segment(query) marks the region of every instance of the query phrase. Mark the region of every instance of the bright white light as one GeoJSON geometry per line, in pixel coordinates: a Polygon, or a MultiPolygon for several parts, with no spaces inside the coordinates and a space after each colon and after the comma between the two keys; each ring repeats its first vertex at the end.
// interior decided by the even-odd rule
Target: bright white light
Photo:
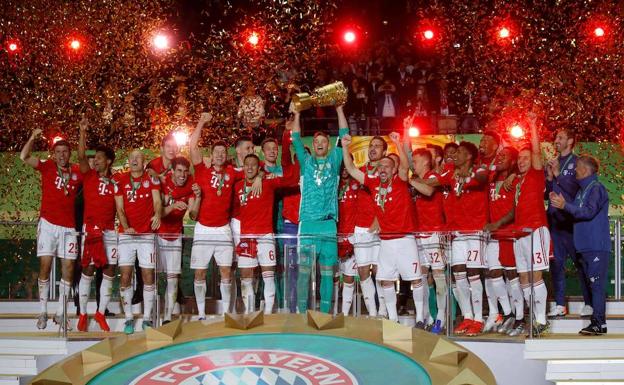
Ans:
{"type": "Polygon", "coordinates": [[[178,147],[182,147],[186,145],[188,142],[189,138],[189,134],[185,131],[177,131],[173,133],[174,140],[175,140],[178,147]]]}
{"type": "Polygon", "coordinates": [[[75,50],[79,49],[81,45],[80,41],[75,39],[70,42],[70,47],[75,50]]]}
{"type": "Polygon", "coordinates": [[[518,139],[523,137],[525,133],[524,134],[524,129],[519,125],[515,124],[517,125],[512,126],[510,130],[510,133],[512,137],[518,139]]]}
{"type": "Polygon", "coordinates": [[[160,50],[167,49],[169,46],[169,39],[166,35],[162,34],[158,34],[154,37],[153,41],[154,47],[160,50]]]}
{"type": "Polygon", "coordinates": [[[431,30],[426,30],[424,33],[424,37],[429,40],[434,38],[434,32],[431,30]]]}
{"type": "Polygon", "coordinates": [[[355,41],[356,37],[355,33],[352,31],[347,31],[344,35],[344,40],[348,43],[352,43],[355,41]]]}
{"type": "Polygon", "coordinates": [[[499,33],[499,37],[502,38],[508,38],[510,35],[510,30],[508,28],[504,27],[500,29],[499,33]]]}
{"type": "Polygon", "coordinates": [[[417,137],[420,135],[420,131],[417,127],[411,126],[413,127],[409,127],[408,132],[408,136],[414,138],[412,137],[417,137]]]}
{"type": "Polygon", "coordinates": [[[600,37],[604,36],[605,34],[605,32],[603,28],[599,27],[596,27],[594,31],[595,36],[600,37]]]}

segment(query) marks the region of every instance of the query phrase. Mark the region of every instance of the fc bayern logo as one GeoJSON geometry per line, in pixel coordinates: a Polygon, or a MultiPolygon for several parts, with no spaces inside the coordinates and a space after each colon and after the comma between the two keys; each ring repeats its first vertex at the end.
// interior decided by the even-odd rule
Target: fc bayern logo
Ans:
{"type": "Polygon", "coordinates": [[[358,385],[357,379],[351,373],[341,366],[327,360],[312,355],[284,350],[247,349],[237,350],[226,349],[205,352],[201,354],[169,362],[141,375],[129,384],[134,385],[176,384],[185,385],[335,385],[358,385]]]}

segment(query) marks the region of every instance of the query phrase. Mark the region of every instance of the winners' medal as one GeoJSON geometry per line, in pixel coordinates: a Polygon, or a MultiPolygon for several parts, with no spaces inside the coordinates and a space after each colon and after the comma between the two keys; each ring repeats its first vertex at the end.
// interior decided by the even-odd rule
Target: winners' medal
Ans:
{"type": "Polygon", "coordinates": [[[141,181],[135,181],[131,174],[130,176],[130,181],[132,189],[130,195],[132,200],[134,200],[136,196],[136,192],[137,190],[140,186],[141,181]]]}

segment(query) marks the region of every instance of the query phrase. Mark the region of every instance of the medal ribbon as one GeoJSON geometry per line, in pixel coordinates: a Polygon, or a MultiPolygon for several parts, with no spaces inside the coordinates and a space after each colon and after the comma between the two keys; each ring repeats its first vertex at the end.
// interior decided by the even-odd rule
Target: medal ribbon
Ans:
{"type": "Polygon", "coordinates": [[[579,203],[579,207],[583,207],[583,202],[585,198],[586,194],[587,194],[591,187],[597,183],[597,180],[593,180],[586,188],[582,190],[580,194],[578,194],[579,203]]]}
{"type": "Polygon", "coordinates": [[[130,180],[132,189],[131,194],[132,200],[133,198],[134,200],[137,189],[140,187],[141,182],[140,180],[136,182],[135,181],[131,173],[130,176],[130,180]]]}
{"type": "MultiPolygon", "coordinates": [[[[69,182],[70,174],[68,174],[67,179],[66,179],[62,170],[57,164],[56,166],[57,170],[57,174],[59,177],[61,181],[61,186],[63,190],[65,195],[69,194],[68,188],[67,187],[69,182]]],[[[71,169],[70,172],[71,174],[71,169]]]]}
{"type": "Polygon", "coordinates": [[[381,210],[384,211],[386,199],[387,195],[391,189],[392,185],[392,180],[391,180],[386,188],[382,188],[380,183],[380,185],[379,192],[377,196],[377,203],[379,207],[380,205],[381,210]]]}

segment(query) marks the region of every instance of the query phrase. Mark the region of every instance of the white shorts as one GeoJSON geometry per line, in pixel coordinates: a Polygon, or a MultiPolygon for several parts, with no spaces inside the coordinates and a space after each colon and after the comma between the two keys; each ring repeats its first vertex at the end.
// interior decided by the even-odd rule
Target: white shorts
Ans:
{"type": "Polygon", "coordinates": [[[74,260],[78,257],[78,233],[72,228],[55,225],[40,217],[37,229],[37,256],[52,256],[65,259],[74,260]]]}
{"type": "Polygon", "coordinates": [[[500,255],[499,240],[490,238],[487,242],[485,256],[486,254],[486,265],[489,270],[494,270],[503,268],[500,262],[500,255]]]}
{"type": "Polygon", "coordinates": [[[232,266],[233,253],[232,232],[229,225],[225,225],[220,227],[208,227],[197,222],[195,226],[191,257],[191,269],[207,269],[213,255],[218,266],[232,266]]]}
{"type": "MultiPolygon", "coordinates": [[[[118,244],[117,233],[113,230],[104,230],[103,233],[103,241],[106,254],[107,258],[107,264],[114,266],[118,264],[118,244]]],[[[81,256],[84,252],[85,236],[83,234],[81,245],[81,256]]],[[[83,233],[86,233],[86,227],[87,226],[83,225],[83,233]]],[[[94,265],[93,261],[91,261],[90,265],[94,265]]]]}
{"type": "Polygon", "coordinates": [[[118,248],[119,252],[119,266],[134,266],[136,258],[138,257],[140,268],[154,269],[156,260],[155,251],[155,234],[143,234],[137,235],[123,234],[119,234],[119,244],[118,248]]]}
{"type": "Polygon", "coordinates": [[[236,255],[235,248],[240,242],[241,234],[240,236],[241,230],[241,225],[240,220],[239,220],[235,218],[231,218],[230,222],[230,226],[233,240],[234,247],[232,252],[233,254],[232,259],[232,263],[236,263],[238,259],[238,256],[236,255]]]}
{"type": "Polygon", "coordinates": [[[339,271],[338,275],[343,275],[347,276],[354,277],[358,275],[358,265],[353,254],[349,258],[343,259],[338,259],[339,265],[339,271]]]}
{"type": "Polygon", "coordinates": [[[238,256],[238,268],[254,268],[258,266],[277,266],[274,236],[273,234],[265,234],[257,239],[257,254],[256,258],[251,258],[242,256],[238,256]]]}
{"type": "Polygon", "coordinates": [[[482,232],[477,232],[473,233],[456,233],[455,237],[452,241],[451,250],[451,266],[464,265],[469,268],[484,268],[485,266],[484,249],[485,251],[483,236],[482,232]]]}
{"type": "Polygon", "coordinates": [[[163,238],[159,235],[157,236],[158,250],[158,272],[164,272],[170,274],[181,274],[182,252],[182,236],[172,240],[170,240],[163,238]]]}
{"type": "Polygon", "coordinates": [[[378,233],[372,233],[368,232],[368,228],[366,228],[355,226],[353,235],[349,236],[349,241],[354,245],[354,254],[356,262],[358,266],[377,265],[379,260],[380,240],[378,233]]]}
{"type": "Polygon", "coordinates": [[[397,239],[381,240],[379,259],[377,274],[377,279],[384,281],[393,281],[399,278],[406,281],[411,281],[421,279],[422,275],[420,265],[416,240],[413,235],[409,235],[397,239]]]}
{"type": "Polygon", "coordinates": [[[534,230],[531,234],[523,237],[516,240],[514,244],[514,249],[517,273],[523,273],[531,271],[531,263],[530,256],[533,255],[533,271],[543,271],[549,269],[549,258],[551,254],[550,245],[551,240],[549,231],[547,227],[543,226],[534,230]]]}
{"type": "Polygon", "coordinates": [[[432,233],[428,236],[424,236],[417,239],[420,261],[423,266],[430,267],[435,270],[444,270],[447,262],[443,247],[441,241],[439,233],[432,233]]]}

